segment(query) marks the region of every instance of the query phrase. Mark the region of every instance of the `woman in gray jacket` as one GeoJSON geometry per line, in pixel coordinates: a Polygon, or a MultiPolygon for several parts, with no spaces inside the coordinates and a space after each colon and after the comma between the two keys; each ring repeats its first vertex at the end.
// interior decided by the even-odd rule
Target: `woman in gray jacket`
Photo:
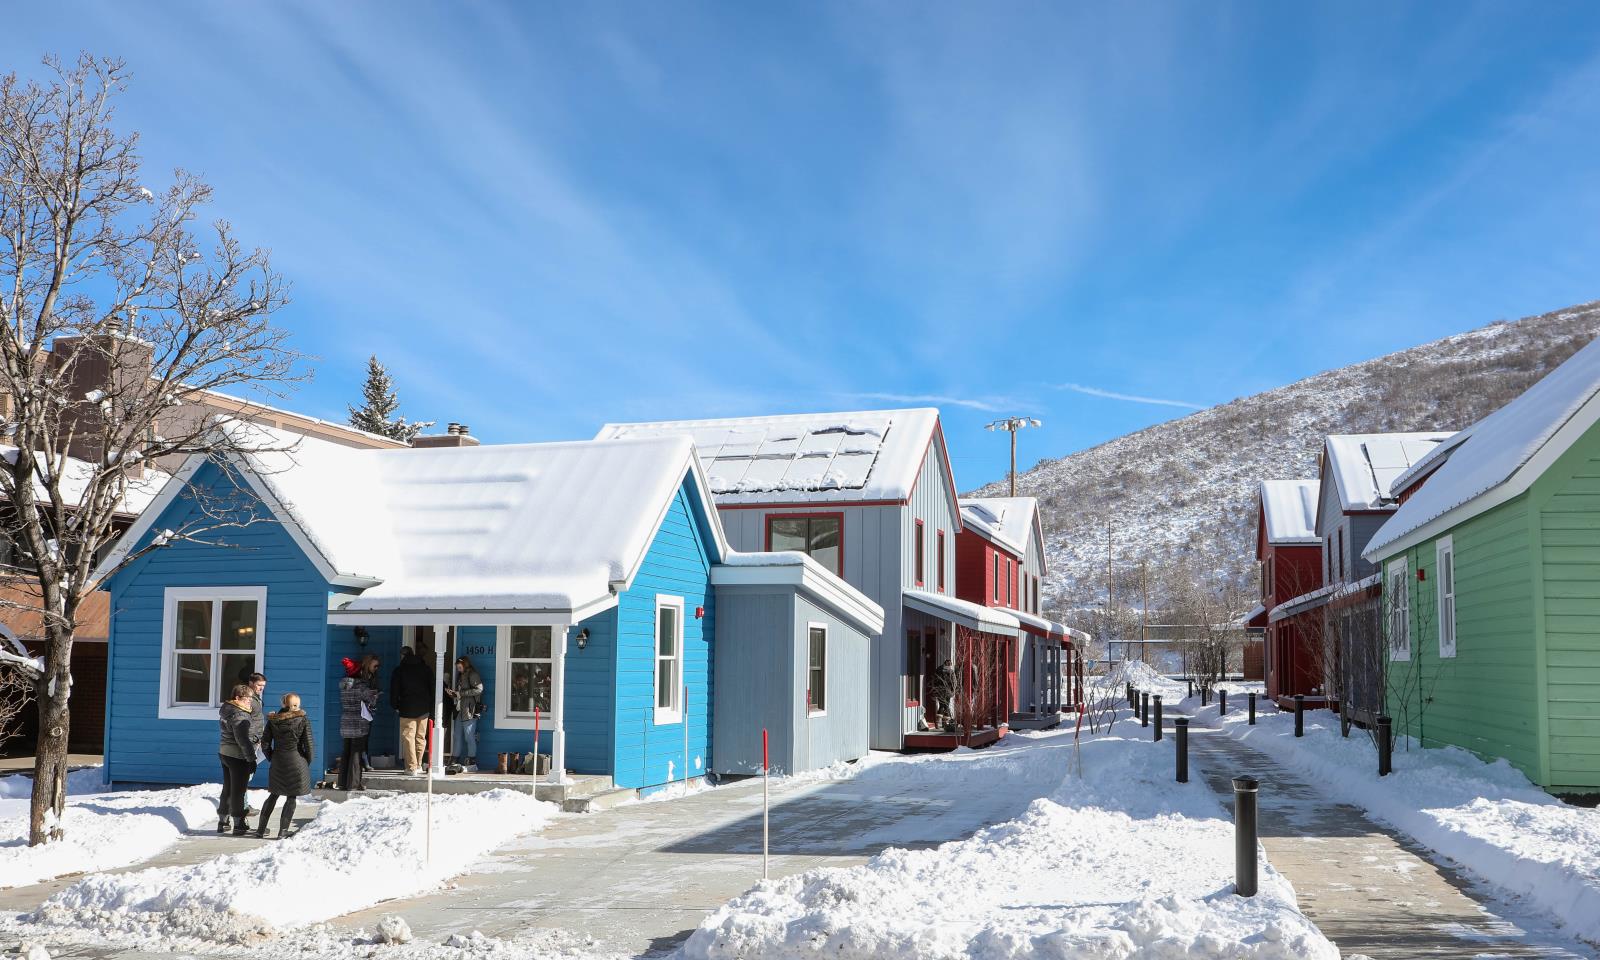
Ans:
{"type": "Polygon", "coordinates": [[[219,711],[220,738],[219,753],[223,773],[218,832],[227,833],[231,819],[234,836],[246,835],[249,831],[246,815],[246,794],[249,780],[256,770],[255,746],[250,737],[250,724],[253,690],[248,684],[237,684],[231,689],[230,700],[222,705],[219,711]]]}
{"type": "Polygon", "coordinates": [[[470,769],[476,766],[477,739],[476,728],[481,709],[484,686],[481,676],[465,655],[457,658],[454,682],[447,690],[455,705],[455,713],[453,725],[452,752],[457,762],[470,769]]]}

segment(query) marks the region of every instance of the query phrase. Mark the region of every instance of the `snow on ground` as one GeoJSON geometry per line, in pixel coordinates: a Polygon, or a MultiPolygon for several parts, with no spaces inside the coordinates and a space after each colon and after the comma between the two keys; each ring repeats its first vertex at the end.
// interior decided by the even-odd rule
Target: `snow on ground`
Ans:
{"type": "Polygon", "coordinates": [[[558,808],[518,792],[499,790],[477,795],[433,797],[431,860],[425,859],[425,795],[353,799],[342,804],[327,804],[313,822],[288,839],[195,864],[87,877],[50,898],[26,921],[39,927],[78,930],[165,949],[177,941],[246,943],[266,938],[279,931],[309,925],[387,900],[435,889],[489,850],[550,820],[558,808]]]}
{"type": "Polygon", "coordinates": [[[62,821],[65,839],[34,847],[28,847],[29,799],[33,778],[17,774],[0,779],[0,888],[23,886],[71,873],[107,870],[136,864],[161,853],[180,840],[186,831],[216,826],[217,784],[170,789],[103,792],[99,768],[86,768],[68,773],[69,800],[62,821]]]}
{"type": "Polygon", "coordinates": [[[1056,751],[1046,736],[978,760],[960,753],[882,763],[857,776],[926,777],[934,764],[953,802],[1009,787],[1006,778],[1049,778],[1059,785],[1020,817],[929,850],[888,849],[859,867],[820,869],[761,884],[717,910],[694,932],[682,951],[688,960],[725,960],[736,957],[943,958],[1097,957],[1336,958],[1339,953],[1296,908],[1291,885],[1263,863],[1259,895],[1245,900],[1232,894],[1233,828],[1214,797],[1198,776],[1183,786],[1172,782],[1172,743],[1108,734],[1085,737],[1075,751],[1070,728],[1055,733],[1056,751]]]}
{"type": "MultiPolygon", "coordinates": [[[[1304,738],[1294,739],[1292,713],[1263,714],[1255,727],[1247,725],[1243,712],[1232,710],[1221,723],[1222,730],[1323,785],[1335,798],[1362,809],[1556,921],[1574,935],[1600,944],[1600,813],[1562,803],[1531,784],[1524,775],[1502,759],[1489,764],[1457,747],[1423,749],[1408,738],[1397,738],[1391,776],[1378,777],[1375,744],[1363,730],[1353,728],[1349,739],[1339,737],[1337,716],[1327,711],[1307,711],[1304,738]]],[[[1203,721],[1216,724],[1214,709],[1203,721]]]]}

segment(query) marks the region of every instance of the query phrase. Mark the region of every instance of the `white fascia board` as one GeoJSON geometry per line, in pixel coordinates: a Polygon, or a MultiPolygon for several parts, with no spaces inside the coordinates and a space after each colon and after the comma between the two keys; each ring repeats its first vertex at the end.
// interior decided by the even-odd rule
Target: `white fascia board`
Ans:
{"type": "Polygon", "coordinates": [[[423,625],[477,626],[484,625],[553,626],[569,626],[616,606],[617,598],[613,596],[573,610],[504,610],[455,609],[330,611],[327,618],[330,625],[398,626],[423,625]]]}
{"type": "Polygon", "coordinates": [[[616,585],[621,590],[629,589],[637,576],[661,527],[671,509],[677,489],[681,489],[684,480],[693,476],[696,493],[711,529],[716,555],[710,559],[714,567],[730,550],[715,503],[709,498],[709,482],[696,452],[691,443],[689,453],[677,485],[660,507],[659,514],[637,556],[633,558],[625,578],[616,585]]]}
{"type": "MultiPolygon", "coordinates": [[[[1600,394],[1596,394],[1504,482],[1387,542],[1363,552],[1363,558],[1373,563],[1414,547],[1527,492],[1544,473],[1600,420],[1600,394]]],[[[1462,445],[1462,452],[1470,451],[1470,447],[1462,445]]],[[[1381,527],[1374,539],[1383,532],[1381,527]]]]}
{"type": "Polygon", "coordinates": [[[718,565],[713,567],[711,577],[712,585],[741,586],[784,586],[798,588],[853,622],[871,635],[881,634],[884,626],[884,614],[881,607],[812,561],[804,564],[797,563],[756,566],[736,566],[718,565]]]}

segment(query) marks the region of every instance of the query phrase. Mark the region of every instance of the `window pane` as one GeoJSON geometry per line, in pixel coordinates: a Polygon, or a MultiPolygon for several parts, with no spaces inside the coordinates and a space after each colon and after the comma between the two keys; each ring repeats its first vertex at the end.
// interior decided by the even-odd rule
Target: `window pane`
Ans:
{"type": "Polygon", "coordinates": [[[247,673],[256,672],[256,659],[253,653],[242,654],[238,653],[223,654],[220,661],[221,667],[219,698],[225,700],[230,696],[232,687],[239,682],[239,674],[242,669],[247,673]]]}
{"type": "Polygon", "coordinates": [[[552,628],[548,626],[517,626],[511,628],[509,658],[514,659],[550,659],[552,654],[552,628]]]}
{"type": "Polygon", "coordinates": [[[840,532],[840,519],[835,517],[814,517],[809,520],[809,551],[814,557],[820,552],[832,552],[836,554],[839,546],[840,532]]]}
{"type": "Polygon", "coordinates": [[[512,714],[531,715],[535,710],[548,713],[551,685],[551,667],[549,663],[529,662],[511,663],[511,685],[509,709],[512,714]]]}
{"type": "Polygon", "coordinates": [[[658,709],[670,709],[673,704],[673,692],[675,685],[672,678],[671,661],[660,660],[658,664],[658,684],[657,705],[658,709]]]}
{"type": "Polygon", "coordinates": [[[774,519],[769,521],[770,549],[774,551],[795,551],[806,552],[808,548],[807,523],[804,518],[797,519],[774,519]]]}
{"type": "Polygon", "coordinates": [[[224,649],[255,649],[256,643],[257,600],[231,600],[222,602],[221,622],[221,641],[220,646],[224,649]]]}
{"type": "Polygon", "coordinates": [[[207,654],[177,654],[176,659],[176,668],[173,697],[173,702],[180,704],[207,704],[211,703],[210,682],[210,670],[211,656],[207,654]]]}
{"type": "Polygon", "coordinates": [[[813,709],[818,710],[825,709],[826,691],[826,630],[819,628],[811,628],[809,632],[810,646],[810,673],[809,682],[810,702],[813,709]]]}
{"type": "Polygon", "coordinates": [[[178,601],[177,606],[177,635],[175,639],[175,646],[180,649],[210,649],[211,601],[178,601]]]}
{"type": "Polygon", "coordinates": [[[662,607],[659,611],[658,634],[658,656],[665,657],[675,657],[677,653],[677,639],[676,635],[677,609],[670,607],[662,607]]]}

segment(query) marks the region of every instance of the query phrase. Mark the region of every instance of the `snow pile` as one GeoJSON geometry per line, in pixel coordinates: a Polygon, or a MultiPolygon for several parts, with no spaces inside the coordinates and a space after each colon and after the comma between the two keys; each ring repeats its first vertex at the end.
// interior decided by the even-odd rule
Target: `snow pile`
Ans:
{"type": "MultiPolygon", "coordinates": [[[[67,791],[70,796],[92,793],[105,789],[103,783],[103,770],[100,765],[70,769],[67,775],[67,791]]],[[[0,777],[0,801],[21,799],[25,800],[31,797],[33,777],[27,774],[13,774],[0,777]]],[[[0,804],[0,814],[9,815],[11,809],[0,804]]]]}
{"type": "MultiPolygon", "coordinates": [[[[0,786],[0,846],[0,888],[29,885],[66,874],[113,869],[147,860],[175,844],[187,830],[215,828],[218,786],[208,785],[163,790],[96,793],[70,798],[62,818],[64,839],[34,847],[28,846],[28,793],[31,789],[31,777],[7,777],[0,786]]],[[[69,790],[91,777],[97,786],[101,771],[94,769],[69,773],[69,790]]]]}
{"type": "MultiPolygon", "coordinates": [[[[1337,951],[1296,908],[1288,881],[1263,864],[1260,892],[1249,900],[1232,895],[1233,830],[1204,784],[1171,782],[1171,743],[1103,736],[1086,740],[1081,749],[1082,776],[1069,776],[1048,799],[1036,800],[1021,817],[929,850],[889,849],[859,867],[817,870],[761,884],[708,917],[685,944],[683,954],[694,960],[730,960],[737,957],[938,958],[989,960],[1029,957],[1127,957],[1337,958],[1337,951]]],[[[1014,749],[993,761],[1021,772],[1029,768],[1062,771],[1035,748],[1014,749]]],[[[882,764],[862,776],[916,775],[918,764],[882,764]]]]}
{"type": "Polygon", "coordinates": [[[1188,687],[1186,683],[1172,680],[1158,672],[1146,662],[1135,660],[1121,660],[1104,677],[1099,686],[1112,696],[1120,699],[1126,685],[1131,683],[1139,690],[1162,696],[1165,702],[1175,704],[1187,694],[1188,687]]]}
{"type": "Polygon", "coordinates": [[[1465,750],[1453,747],[1423,749],[1407,738],[1397,738],[1392,775],[1378,778],[1375,743],[1362,731],[1354,728],[1349,739],[1339,737],[1337,716],[1325,710],[1307,713],[1303,740],[1292,737],[1292,715],[1263,716],[1255,727],[1247,726],[1243,714],[1232,714],[1222,722],[1222,729],[1330,789],[1340,800],[1360,808],[1478,875],[1483,881],[1515,895],[1586,940],[1600,943],[1600,816],[1593,810],[1566,805],[1534,786],[1507,761],[1484,762],[1465,750]]]}
{"type": "Polygon", "coordinates": [[[88,877],[50,898],[28,919],[56,926],[72,926],[134,937],[181,936],[214,942],[248,943],[282,929],[314,923],[383,901],[431,890],[465,869],[472,861],[516,835],[543,825],[557,809],[518,792],[498,790],[478,795],[434,797],[431,863],[425,859],[425,795],[355,799],[325,808],[318,818],[289,839],[192,865],[88,877]]]}

